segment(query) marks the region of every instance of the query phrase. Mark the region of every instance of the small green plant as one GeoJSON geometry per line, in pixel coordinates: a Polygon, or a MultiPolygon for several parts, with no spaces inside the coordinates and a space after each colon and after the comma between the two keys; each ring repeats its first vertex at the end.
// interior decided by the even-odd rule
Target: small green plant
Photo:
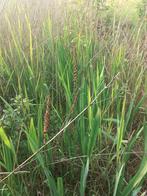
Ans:
{"type": "Polygon", "coordinates": [[[30,116],[30,108],[31,102],[26,98],[22,98],[21,94],[10,100],[10,103],[7,102],[3,99],[2,99],[4,107],[3,111],[2,112],[2,116],[0,120],[1,125],[6,128],[8,129],[15,130],[20,130],[25,127],[25,123],[26,123],[30,116]]]}

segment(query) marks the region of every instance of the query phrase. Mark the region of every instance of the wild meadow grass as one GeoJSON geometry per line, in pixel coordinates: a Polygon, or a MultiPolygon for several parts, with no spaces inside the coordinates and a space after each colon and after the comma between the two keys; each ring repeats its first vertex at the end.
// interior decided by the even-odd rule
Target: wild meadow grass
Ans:
{"type": "Polygon", "coordinates": [[[54,196],[73,195],[103,195],[124,196],[147,195],[147,188],[147,154],[146,91],[147,86],[146,75],[147,50],[146,25],[146,15],[143,8],[138,10],[138,16],[133,21],[126,18],[119,17],[112,4],[106,6],[98,1],[56,2],[45,2],[33,4],[28,2],[24,4],[18,1],[7,5],[1,12],[0,45],[0,195],[50,195],[54,196]]]}

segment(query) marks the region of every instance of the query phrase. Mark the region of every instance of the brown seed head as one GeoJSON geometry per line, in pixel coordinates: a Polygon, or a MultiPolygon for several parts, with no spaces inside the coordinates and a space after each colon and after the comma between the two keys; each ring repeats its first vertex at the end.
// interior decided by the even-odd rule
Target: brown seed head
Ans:
{"type": "Polygon", "coordinates": [[[51,100],[49,95],[47,98],[46,107],[46,109],[44,117],[44,126],[43,133],[45,139],[45,136],[50,126],[50,114],[51,100]]]}

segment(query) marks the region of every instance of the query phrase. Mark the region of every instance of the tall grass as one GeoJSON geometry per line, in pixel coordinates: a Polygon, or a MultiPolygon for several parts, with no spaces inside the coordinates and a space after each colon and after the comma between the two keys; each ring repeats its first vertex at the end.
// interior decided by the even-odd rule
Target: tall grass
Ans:
{"type": "Polygon", "coordinates": [[[13,4],[13,10],[11,4],[3,11],[0,34],[0,136],[0,195],[99,195],[130,195],[145,194],[146,188],[147,162],[146,155],[147,151],[146,102],[146,52],[145,48],[146,34],[146,16],[139,17],[131,23],[127,18],[123,20],[117,16],[113,6],[103,6],[97,1],[79,1],[72,3],[64,4],[64,8],[58,2],[54,11],[55,3],[49,6],[32,8],[30,4],[13,4]],[[49,98],[46,104],[47,96],[49,98]]]}

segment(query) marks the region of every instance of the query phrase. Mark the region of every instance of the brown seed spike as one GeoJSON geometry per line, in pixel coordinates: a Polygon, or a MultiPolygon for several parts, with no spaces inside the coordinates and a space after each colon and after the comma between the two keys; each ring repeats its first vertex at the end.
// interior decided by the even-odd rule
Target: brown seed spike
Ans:
{"type": "Polygon", "coordinates": [[[76,53],[76,49],[74,46],[73,51],[73,64],[74,62],[73,69],[73,92],[74,96],[77,90],[77,85],[78,81],[77,83],[78,79],[78,67],[76,59],[77,55],[76,53]]]}
{"type": "Polygon", "coordinates": [[[44,117],[44,126],[43,133],[44,143],[46,143],[46,135],[50,126],[50,114],[51,100],[49,95],[47,98],[46,107],[46,109],[44,117]]]}

